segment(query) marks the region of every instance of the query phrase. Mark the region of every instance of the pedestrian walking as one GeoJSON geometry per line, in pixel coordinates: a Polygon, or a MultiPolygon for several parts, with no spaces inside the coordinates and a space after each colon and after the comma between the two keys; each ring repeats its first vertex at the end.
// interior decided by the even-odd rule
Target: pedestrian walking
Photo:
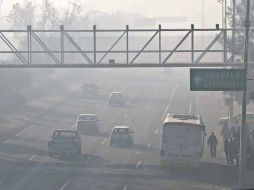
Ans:
{"type": "Polygon", "coordinates": [[[208,139],[207,144],[210,149],[210,154],[212,158],[216,158],[216,148],[218,144],[218,142],[217,138],[214,133],[215,132],[212,132],[208,139]]]}
{"type": "Polygon", "coordinates": [[[238,150],[238,145],[237,140],[235,134],[237,133],[231,133],[229,139],[229,162],[230,164],[234,164],[234,160],[238,159],[237,158],[238,150]]]}
{"type": "Polygon", "coordinates": [[[221,131],[221,135],[223,138],[223,142],[225,142],[225,141],[229,136],[230,129],[229,128],[228,124],[225,123],[222,128],[221,131]]]}
{"type": "Polygon", "coordinates": [[[224,151],[227,163],[228,165],[230,162],[230,154],[229,149],[230,145],[230,141],[229,137],[225,139],[224,144],[224,151]]]}
{"type": "Polygon", "coordinates": [[[221,130],[222,141],[224,145],[223,148],[224,146],[224,151],[225,153],[227,158],[228,153],[227,155],[226,153],[228,152],[228,148],[227,150],[225,150],[225,146],[227,149],[228,147],[228,144],[225,145],[225,142],[228,143],[230,131],[229,127],[227,123],[224,123],[224,124],[221,130]]]}

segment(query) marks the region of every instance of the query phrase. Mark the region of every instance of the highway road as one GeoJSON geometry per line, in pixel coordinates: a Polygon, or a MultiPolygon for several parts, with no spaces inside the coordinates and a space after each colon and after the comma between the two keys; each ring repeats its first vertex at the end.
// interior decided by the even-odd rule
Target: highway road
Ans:
{"type": "Polygon", "coordinates": [[[219,118],[226,115],[226,109],[220,101],[222,97],[221,93],[212,94],[207,92],[190,92],[188,77],[177,71],[167,73],[161,73],[161,69],[139,69],[109,70],[96,75],[96,69],[93,76],[80,78],[80,85],[85,80],[96,81],[100,88],[101,97],[97,99],[87,99],[79,93],[74,93],[48,112],[31,121],[27,126],[23,126],[20,131],[1,141],[0,148],[0,189],[7,190],[106,190],[134,190],[199,189],[230,189],[237,186],[237,175],[233,168],[227,166],[220,148],[218,149],[218,159],[210,159],[206,146],[201,167],[197,170],[175,171],[161,170],[159,166],[159,154],[161,129],[162,121],[166,113],[188,113],[193,112],[201,114],[204,118],[208,135],[214,129],[218,135],[218,130],[216,124],[219,118]],[[79,113],[89,113],[96,114],[101,120],[100,134],[92,136],[82,135],[82,155],[78,158],[49,158],[47,152],[47,143],[54,129],[74,129],[76,119],[79,113]],[[109,133],[114,125],[126,125],[131,126],[134,132],[134,146],[130,148],[109,147],[109,133]],[[121,91],[128,104],[124,107],[109,107],[107,100],[110,91],[121,91]]]}

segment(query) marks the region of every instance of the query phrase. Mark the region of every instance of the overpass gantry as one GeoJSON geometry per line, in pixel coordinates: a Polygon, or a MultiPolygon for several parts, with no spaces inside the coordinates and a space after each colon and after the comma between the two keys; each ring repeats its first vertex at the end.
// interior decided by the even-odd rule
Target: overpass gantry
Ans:
{"type": "Polygon", "coordinates": [[[91,30],[75,30],[65,29],[62,24],[58,30],[42,30],[34,29],[29,25],[26,30],[0,30],[0,38],[3,43],[0,52],[0,57],[9,54],[16,55],[16,63],[6,63],[2,61],[0,68],[91,68],[132,67],[242,67],[243,63],[240,58],[236,61],[231,59],[235,53],[230,49],[228,44],[231,40],[233,30],[244,32],[246,29],[221,29],[217,23],[216,28],[204,29],[196,29],[193,24],[189,29],[163,29],[160,24],[157,29],[131,29],[128,25],[123,29],[98,29],[95,24],[91,30]],[[69,60],[65,59],[70,55],[80,55],[79,62],[73,62],[73,58],[69,60]],[[221,59],[216,61],[211,58],[207,62],[206,55],[213,54],[216,58],[220,57],[221,59]],[[142,55],[148,55],[149,53],[151,58],[149,61],[145,60],[139,60],[142,55]],[[183,61],[176,61],[172,56],[177,56],[187,58],[183,61]],[[45,63],[40,63],[46,56],[49,61],[45,63]],[[12,42],[15,37],[23,43],[12,42]],[[170,42],[170,38],[174,40],[174,44],[170,42]],[[143,43],[138,42],[142,37],[143,43]],[[107,56],[112,58],[106,61],[107,56]],[[141,44],[138,48],[135,44],[141,44]],[[144,37],[149,38],[144,41],[144,37]],[[214,44],[219,44],[216,48],[214,44]],[[169,48],[170,43],[173,47],[169,48]],[[198,46],[202,43],[202,47],[198,46]],[[121,56],[121,60],[117,59],[121,56]],[[17,37],[18,35],[23,37],[17,37]]]}

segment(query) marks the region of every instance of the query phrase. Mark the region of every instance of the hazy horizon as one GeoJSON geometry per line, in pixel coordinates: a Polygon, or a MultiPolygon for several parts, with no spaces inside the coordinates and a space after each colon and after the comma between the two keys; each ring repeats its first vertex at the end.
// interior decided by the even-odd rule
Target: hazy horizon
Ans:
{"type": "MultiPolygon", "coordinates": [[[[106,0],[108,1],[100,0],[86,0],[84,1],[80,0],[84,13],[92,11],[101,11],[107,13],[123,12],[124,13],[136,13],[141,14],[148,18],[169,17],[177,17],[188,18],[187,22],[182,24],[187,26],[193,22],[197,27],[201,28],[201,20],[202,16],[201,5],[202,0],[177,0],[179,1],[171,0],[159,0],[155,1],[151,0],[106,0]]],[[[209,28],[214,27],[217,23],[221,24],[221,4],[216,1],[212,1],[204,0],[204,27],[209,28]]],[[[11,0],[7,1],[3,0],[1,13],[2,17],[7,16],[10,9],[13,3],[18,2],[17,0],[11,0]]],[[[51,2],[55,5],[60,9],[67,7],[69,1],[55,0],[51,2]]],[[[32,1],[36,3],[41,2],[38,0],[32,1]]]]}

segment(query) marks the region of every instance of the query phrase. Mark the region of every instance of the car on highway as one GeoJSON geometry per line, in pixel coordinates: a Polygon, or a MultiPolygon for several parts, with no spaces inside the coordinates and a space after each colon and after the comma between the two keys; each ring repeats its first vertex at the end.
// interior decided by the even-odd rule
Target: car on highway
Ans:
{"type": "Polygon", "coordinates": [[[82,88],[82,94],[86,96],[86,97],[90,97],[92,98],[97,97],[99,96],[99,92],[97,84],[93,83],[85,83],[83,84],[81,90],[82,88]]]}
{"type": "Polygon", "coordinates": [[[226,126],[224,125],[228,125],[229,121],[228,122],[228,117],[222,117],[224,118],[220,118],[218,122],[218,126],[221,127],[226,126]]]}
{"type": "Polygon", "coordinates": [[[124,106],[125,104],[125,102],[123,96],[121,92],[111,92],[109,98],[109,106],[124,106]]]}
{"type": "Polygon", "coordinates": [[[129,126],[116,126],[112,129],[110,139],[110,146],[116,145],[119,146],[132,146],[133,144],[133,135],[134,133],[129,126]]]}
{"type": "Polygon", "coordinates": [[[95,133],[99,133],[100,129],[99,131],[100,124],[99,123],[100,121],[96,115],[92,114],[79,114],[78,119],[77,117],[76,127],[79,132],[87,134],[95,133]]]}
{"type": "Polygon", "coordinates": [[[78,131],[74,130],[55,130],[52,135],[50,140],[48,142],[48,153],[50,157],[57,156],[71,155],[75,155],[76,156],[81,155],[81,139],[79,135],[78,131]]]}

